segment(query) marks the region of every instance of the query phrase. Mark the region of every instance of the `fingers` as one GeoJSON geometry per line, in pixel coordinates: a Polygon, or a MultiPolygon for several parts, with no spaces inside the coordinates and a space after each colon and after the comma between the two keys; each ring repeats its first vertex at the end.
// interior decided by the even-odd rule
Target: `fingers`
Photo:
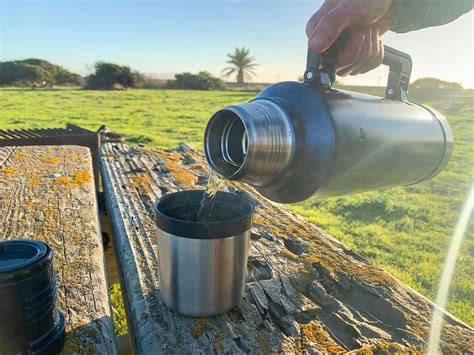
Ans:
{"type": "Polygon", "coordinates": [[[365,73],[379,66],[383,60],[383,45],[380,39],[379,33],[377,29],[365,29],[352,34],[350,40],[344,48],[339,54],[337,64],[337,73],[340,76],[355,75],[365,73]],[[357,44],[361,42],[362,38],[364,39],[359,51],[357,44]]]}
{"type": "Polygon", "coordinates": [[[306,27],[306,32],[308,39],[311,36],[316,26],[319,22],[323,16],[324,16],[328,13],[338,4],[338,0],[326,0],[318,10],[317,12],[312,15],[312,16],[308,21],[306,27]]]}
{"type": "Polygon", "coordinates": [[[309,37],[308,46],[313,52],[322,52],[328,49],[336,40],[342,31],[350,25],[351,17],[351,11],[348,11],[344,3],[340,3],[333,8],[326,14],[320,18],[309,37]]]}
{"type": "Polygon", "coordinates": [[[352,33],[348,40],[343,49],[339,52],[336,65],[337,70],[336,71],[337,75],[346,74],[343,72],[353,64],[358,61],[364,45],[366,39],[366,35],[365,31],[357,31],[359,32],[352,33]]]}
{"type": "Polygon", "coordinates": [[[369,71],[380,65],[383,59],[383,47],[380,41],[380,36],[387,31],[391,20],[390,6],[391,0],[366,0],[360,3],[350,0],[326,0],[321,7],[309,20],[306,26],[306,33],[308,37],[308,48],[315,52],[323,52],[331,47],[343,31],[349,28],[357,31],[350,34],[349,40],[339,54],[337,62],[337,74],[341,76],[355,75],[369,71]]]}
{"type": "Polygon", "coordinates": [[[349,75],[357,75],[364,71],[370,65],[375,62],[375,60],[379,54],[380,48],[380,38],[379,33],[377,29],[371,29],[371,49],[364,54],[363,52],[360,57],[365,57],[365,59],[354,65],[349,75]]]}
{"type": "MultiPolygon", "coordinates": [[[[372,53],[372,29],[368,28],[353,34],[356,38],[363,38],[360,50],[357,54],[353,48],[346,46],[338,56],[337,68],[338,66],[337,74],[341,76],[345,76],[350,74],[354,71],[359,69],[366,61],[370,57],[372,53]]],[[[361,41],[358,39],[356,39],[356,41],[361,41]]]]}
{"type": "Polygon", "coordinates": [[[368,63],[365,67],[360,73],[361,74],[365,73],[374,69],[382,64],[384,55],[384,50],[382,42],[379,39],[379,44],[378,46],[379,48],[377,56],[371,61],[373,62],[368,63]]]}

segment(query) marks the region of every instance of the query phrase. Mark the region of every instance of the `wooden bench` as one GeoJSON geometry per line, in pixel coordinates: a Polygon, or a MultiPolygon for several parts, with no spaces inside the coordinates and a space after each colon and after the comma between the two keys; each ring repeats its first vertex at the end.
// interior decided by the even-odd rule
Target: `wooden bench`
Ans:
{"type": "Polygon", "coordinates": [[[116,342],[105,275],[103,246],[99,224],[91,155],[88,148],[73,146],[32,146],[0,148],[0,240],[23,238],[43,240],[53,248],[54,267],[58,274],[58,283],[59,295],[57,305],[67,319],[65,353],[117,353],[116,342]]]}
{"type": "MultiPolygon", "coordinates": [[[[256,194],[252,188],[232,183],[229,190],[254,196],[259,203],[254,221],[248,268],[248,281],[244,298],[239,307],[222,316],[205,319],[197,319],[181,316],[170,310],[161,302],[155,229],[152,219],[151,204],[164,194],[183,189],[203,189],[206,183],[208,171],[200,153],[185,145],[173,150],[133,148],[118,144],[107,144],[101,150],[101,168],[107,208],[112,227],[133,350],[138,354],[216,352],[220,353],[325,352],[341,352],[351,350],[383,350],[391,352],[399,351],[424,350],[429,333],[433,306],[431,302],[395,278],[352,251],[323,231],[281,205],[273,204],[256,194]]],[[[474,329],[445,313],[441,347],[444,352],[474,350],[474,329]]]]}

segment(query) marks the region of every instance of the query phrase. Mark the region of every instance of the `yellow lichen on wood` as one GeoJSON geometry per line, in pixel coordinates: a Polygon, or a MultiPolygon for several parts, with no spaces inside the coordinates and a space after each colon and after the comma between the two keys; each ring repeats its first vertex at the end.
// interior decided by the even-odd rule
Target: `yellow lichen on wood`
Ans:
{"type": "Polygon", "coordinates": [[[345,351],[341,346],[334,342],[327,332],[324,330],[320,324],[313,322],[309,322],[311,323],[301,325],[302,333],[309,341],[317,344],[322,350],[332,353],[340,353],[345,351]]]}
{"type": "Polygon", "coordinates": [[[164,167],[169,170],[174,179],[184,187],[190,189],[196,188],[194,185],[197,180],[197,178],[195,175],[188,172],[182,167],[180,166],[179,162],[175,160],[170,160],[166,161],[164,167]]]}
{"type": "Polygon", "coordinates": [[[283,249],[279,252],[286,257],[296,261],[300,260],[299,259],[299,257],[295,254],[286,249],[283,249]]]}
{"type": "Polygon", "coordinates": [[[253,219],[253,222],[255,226],[259,226],[264,228],[266,232],[267,232],[273,236],[278,237],[276,236],[281,236],[287,234],[279,228],[266,218],[258,214],[256,214],[253,219]]]}
{"type": "Polygon", "coordinates": [[[414,346],[413,345],[405,346],[392,342],[389,342],[384,339],[371,339],[373,344],[363,346],[363,347],[352,352],[354,354],[362,355],[383,354],[400,354],[400,355],[409,353],[410,354],[419,354],[423,353],[414,346]]]}
{"type": "Polygon", "coordinates": [[[213,341],[213,344],[216,349],[221,350],[223,347],[221,343],[220,342],[224,339],[230,336],[231,335],[224,332],[223,333],[222,331],[218,333],[215,339],[215,341],[213,341]]]}
{"type": "Polygon", "coordinates": [[[12,159],[16,162],[18,162],[24,159],[24,158],[28,156],[29,155],[25,152],[21,151],[17,151],[13,154],[12,159]]]}
{"type": "Polygon", "coordinates": [[[92,176],[89,171],[81,171],[74,173],[72,178],[69,176],[61,176],[54,179],[55,184],[65,184],[82,185],[91,181],[92,180],[92,176]]]}
{"type": "Polygon", "coordinates": [[[32,172],[28,175],[27,176],[27,184],[31,187],[36,187],[40,185],[41,179],[33,172],[32,172]]]}
{"type": "Polygon", "coordinates": [[[81,171],[74,173],[74,179],[73,179],[76,184],[83,184],[88,182],[92,180],[92,176],[89,171],[88,171],[84,170],[86,171],[81,171]]]}
{"type": "Polygon", "coordinates": [[[196,318],[194,321],[194,326],[193,324],[192,331],[193,335],[198,336],[202,335],[204,329],[210,325],[210,321],[208,319],[204,318],[196,318]]]}
{"type": "Polygon", "coordinates": [[[10,177],[14,175],[15,171],[15,169],[13,167],[9,166],[4,168],[0,171],[3,171],[6,175],[6,176],[10,177]]]}
{"type": "Polygon", "coordinates": [[[216,340],[219,341],[220,341],[230,336],[230,334],[226,333],[221,331],[221,333],[220,331],[216,337],[216,340]]]}
{"type": "Polygon", "coordinates": [[[136,188],[139,193],[143,195],[149,194],[151,191],[151,187],[152,181],[148,175],[142,175],[138,176],[134,175],[136,176],[131,176],[132,184],[134,188],[136,188]]]}
{"type": "Polygon", "coordinates": [[[45,163],[50,164],[58,164],[62,161],[57,157],[51,157],[45,161],[47,162],[45,163]]]}

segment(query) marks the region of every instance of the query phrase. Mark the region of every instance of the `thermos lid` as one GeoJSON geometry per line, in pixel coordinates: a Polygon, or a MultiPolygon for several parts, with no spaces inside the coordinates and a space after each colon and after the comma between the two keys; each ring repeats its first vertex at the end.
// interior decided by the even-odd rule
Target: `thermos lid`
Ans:
{"type": "Polygon", "coordinates": [[[255,208],[254,203],[249,198],[243,197],[233,193],[223,192],[217,192],[214,205],[210,219],[206,221],[197,221],[196,217],[198,213],[203,195],[205,190],[187,190],[166,195],[153,205],[155,222],[158,228],[167,233],[180,237],[195,239],[213,239],[224,238],[238,235],[243,233],[250,229],[252,224],[252,219],[255,208]]]}
{"type": "Polygon", "coordinates": [[[48,245],[42,242],[33,240],[9,240],[0,242],[0,284],[4,281],[12,281],[34,273],[37,269],[42,267],[45,262],[52,258],[52,252],[48,245]]]}
{"type": "Polygon", "coordinates": [[[59,354],[64,344],[65,334],[65,319],[62,313],[55,308],[56,296],[56,283],[55,272],[51,273],[52,263],[52,249],[46,244],[40,241],[32,240],[9,240],[0,242],[0,294],[12,296],[1,300],[3,309],[9,311],[0,315],[0,323],[4,324],[8,320],[14,329],[22,329],[24,336],[17,337],[13,336],[8,328],[4,328],[0,325],[0,353],[5,352],[36,354],[59,354]]]}

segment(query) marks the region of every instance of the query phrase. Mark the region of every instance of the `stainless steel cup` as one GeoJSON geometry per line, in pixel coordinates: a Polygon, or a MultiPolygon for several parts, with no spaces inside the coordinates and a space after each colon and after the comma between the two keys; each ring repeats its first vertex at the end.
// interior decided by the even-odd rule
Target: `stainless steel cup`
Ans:
{"type": "Polygon", "coordinates": [[[168,307],[181,314],[195,317],[212,316],[224,313],[238,305],[242,297],[245,285],[250,231],[254,209],[253,202],[246,198],[232,193],[218,192],[211,218],[205,222],[198,222],[196,218],[204,191],[200,190],[190,190],[170,194],[163,197],[154,205],[155,221],[157,226],[160,285],[161,297],[168,307]]]}

